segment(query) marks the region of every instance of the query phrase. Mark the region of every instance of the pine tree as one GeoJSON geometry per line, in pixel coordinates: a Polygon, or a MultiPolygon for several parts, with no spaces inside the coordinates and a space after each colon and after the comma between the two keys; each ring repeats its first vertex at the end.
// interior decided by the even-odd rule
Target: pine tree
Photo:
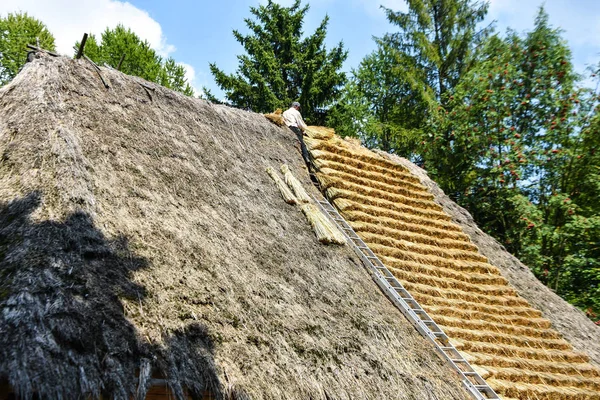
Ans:
{"type": "Polygon", "coordinates": [[[25,64],[27,57],[27,44],[36,45],[38,39],[40,47],[51,51],[55,51],[55,39],[42,22],[30,16],[26,13],[10,13],[5,17],[0,18],[0,86],[5,84],[14,78],[20,69],[25,64]]]}
{"type": "MultiPolygon", "coordinates": [[[[194,95],[193,90],[185,78],[185,69],[171,58],[164,60],[152,49],[147,41],[141,39],[132,31],[119,24],[115,29],[107,29],[103,32],[99,43],[94,35],[90,35],[86,41],[85,54],[96,63],[101,64],[105,63],[116,68],[119,64],[121,57],[124,57],[120,70],[126,74],[138,76],[149,81],[155,82],[169,88],[183,93],[189,96],[194,95]]],[[[75,48],[79,48],[79,43],[75,43],[75,48]]]]}
{"type": "MultiPolygon", "coordinates": [[[[307,121],[314,123],[319,119],[317,109],[330,105],[339,97],[341,87],[345,81],[345,75],[340,70],[347,54],[341,42],[331,50],[327,50],[324,43],[327,31],[328,17],[324,18],[320,25],[312,35],[303,38],[303,20],[310,6],[301,6],[301,0],[296,0],[291,7],[285,7],[268,0],[267,4],[249,8],[254,19],[248,18],[244,20],[251,33],[244,35],[237,30],[233,31],[234,37],[244,47],[246,54],[238,56],[239,66],[235,74],[227,74],[218,68],[214,63],[210,64],[210,69],[219,87],[224,90],[227,100],[236,107],[247,108],[257,112],[267,112],[288,106],[293,101],[299,101],[302,107],[303,115],[307,121]]],[[[216,99],[207,91],[208,96],[212,101],[216,99]]]]}

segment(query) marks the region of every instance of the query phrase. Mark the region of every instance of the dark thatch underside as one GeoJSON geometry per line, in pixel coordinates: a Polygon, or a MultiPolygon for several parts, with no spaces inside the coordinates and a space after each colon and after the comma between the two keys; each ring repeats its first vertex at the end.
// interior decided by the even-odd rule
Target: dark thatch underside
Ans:
{"type": "Polygon", "coordinates": [[[268,122],[263,116],[218,106],[186,97],[106,68],[101,73],[111,88],[105,89],[92,65],[82,60],[42,57],[27,65],[14,81],[0,91],[0,376],[24,399],[35,393],[47,399],[106,398],[125,399],[137,393],[143,399],[150,375],[162,376],[179,399],[186,388],[198,399],[208,390],[217,398],[302,399],[465,399],[459,382],[428,345],[383,296],[348,248],[320,246],[300,210],[284,203],[264,167],[287,163],[308,188],[308,180],[293,134],[268,122]]]}

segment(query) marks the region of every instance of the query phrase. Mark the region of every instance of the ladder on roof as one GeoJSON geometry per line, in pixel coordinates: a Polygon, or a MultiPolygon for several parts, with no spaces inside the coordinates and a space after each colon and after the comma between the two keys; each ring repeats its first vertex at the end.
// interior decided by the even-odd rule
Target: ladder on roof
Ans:
{"type": "Polygon", "coordinates": [[[448,337],[397,279],[356,233],[353,229],[327,199],[320,200],[313,196],[320,209],[333,220],[336,225],[345,235],[350,245],[363,262],[378,285],[386,295],[420,333],[434,345],[437,352],[460,376],[463,384],[469,393],[477,400],[501,399],[496,393],[451,343],[448,337]]]}

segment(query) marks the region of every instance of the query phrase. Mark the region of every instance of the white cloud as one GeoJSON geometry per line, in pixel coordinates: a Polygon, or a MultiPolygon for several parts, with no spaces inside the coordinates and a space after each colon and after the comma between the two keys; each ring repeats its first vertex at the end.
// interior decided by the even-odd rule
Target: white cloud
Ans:
{"type": "Polygon", "coordinates": [[[84,33],[100,34],[107,28],[113,28],[120,23],[134,31],[139,37],[149,42],[152,48],[156,50],[161,56],[166,56],[175,51],[175,47],[167,42],[159,23],[149,16],[147,12],[137,8],[130,3],[112,0],[10,0],[0,2],[0,14],[4,15],[9,12],[23,11],[45,23],[56,39],[56,46],[59,53],[70,55],[73,54],[73,46],[76,41],[80,40],[84,33]]]}
{"type": "Polygon", "coordinates": [[[200,83],[195,71],[194,67],[189,64],[184,63],[180,62],[176,64],[183,66],[185,70],[185,77],[187,81],[192,87],[194,91],[194,96],[197,97],[203,94],[202,83],[200,83]]]}

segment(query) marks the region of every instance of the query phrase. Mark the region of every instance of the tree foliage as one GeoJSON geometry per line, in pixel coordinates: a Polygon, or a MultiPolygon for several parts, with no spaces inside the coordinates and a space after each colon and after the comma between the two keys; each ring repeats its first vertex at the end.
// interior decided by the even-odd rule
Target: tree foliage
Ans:
{"type": "MultiPolygon", "coordinates": [[[[85,48],[85,54],[96,63],[101,64],[105,63],[115,68],[119,65],[122,57],[124,57],[120,70],[126,74],[138,76],[149,81],[155,82],[169,88],[183,93],[190,96],[195,93],[185,78],[185,69],[172,58],[164,59],[153,50],[148,42],[139,38],[134,32],[120,25],[113,29],[107,29],[102,33],[100,43],[93,34],[88,37],[85,48]]],[[[79,43],[75,43],[75,48],[79,48],[79,43]]]]}
{"type": "MultiPolygon", "coordinates": [[[[302,28],[309,5],[301,6],[301,0],[296,0],[291,7],[285,7],[268,0],[267,4],[249,8],[253,18],[244,19],[250,33],[244,34],[236,30],[233,31],[234,38],[244,47],[246,54],[238,56],[239,66],[235,74],[226,74],[214,64],[210,64],[210,69],[218,85],[225,93],[227,100],[236,107],[252,109],[257,112],[267,112],[287,106],[293,101],[298,101],[301,105],[305,119],[313,123],[319,119],[317,109],[327,106],[339,97],[341,87],[345,81],[345,74],[340,71],[347,54],[341,42],[328,52],[325,45],[328,17],[324,18],[315,32],[311,35],[304,37],[302,28]]],[[[208,91],[210,100],[217,100],[208,91]]]]}
{"type": "Polygon", "coordinates": [[[25,64],[27,57],[27,44],[35,45],[39,41],[40,47],[51,51],[55,51],[55,40],[53,36],[42,22],[30,16],[26,13],[10,13],[5,17],[0,17],[0,86],[5,84],[14,78],[20,69],[25,64]]]}

